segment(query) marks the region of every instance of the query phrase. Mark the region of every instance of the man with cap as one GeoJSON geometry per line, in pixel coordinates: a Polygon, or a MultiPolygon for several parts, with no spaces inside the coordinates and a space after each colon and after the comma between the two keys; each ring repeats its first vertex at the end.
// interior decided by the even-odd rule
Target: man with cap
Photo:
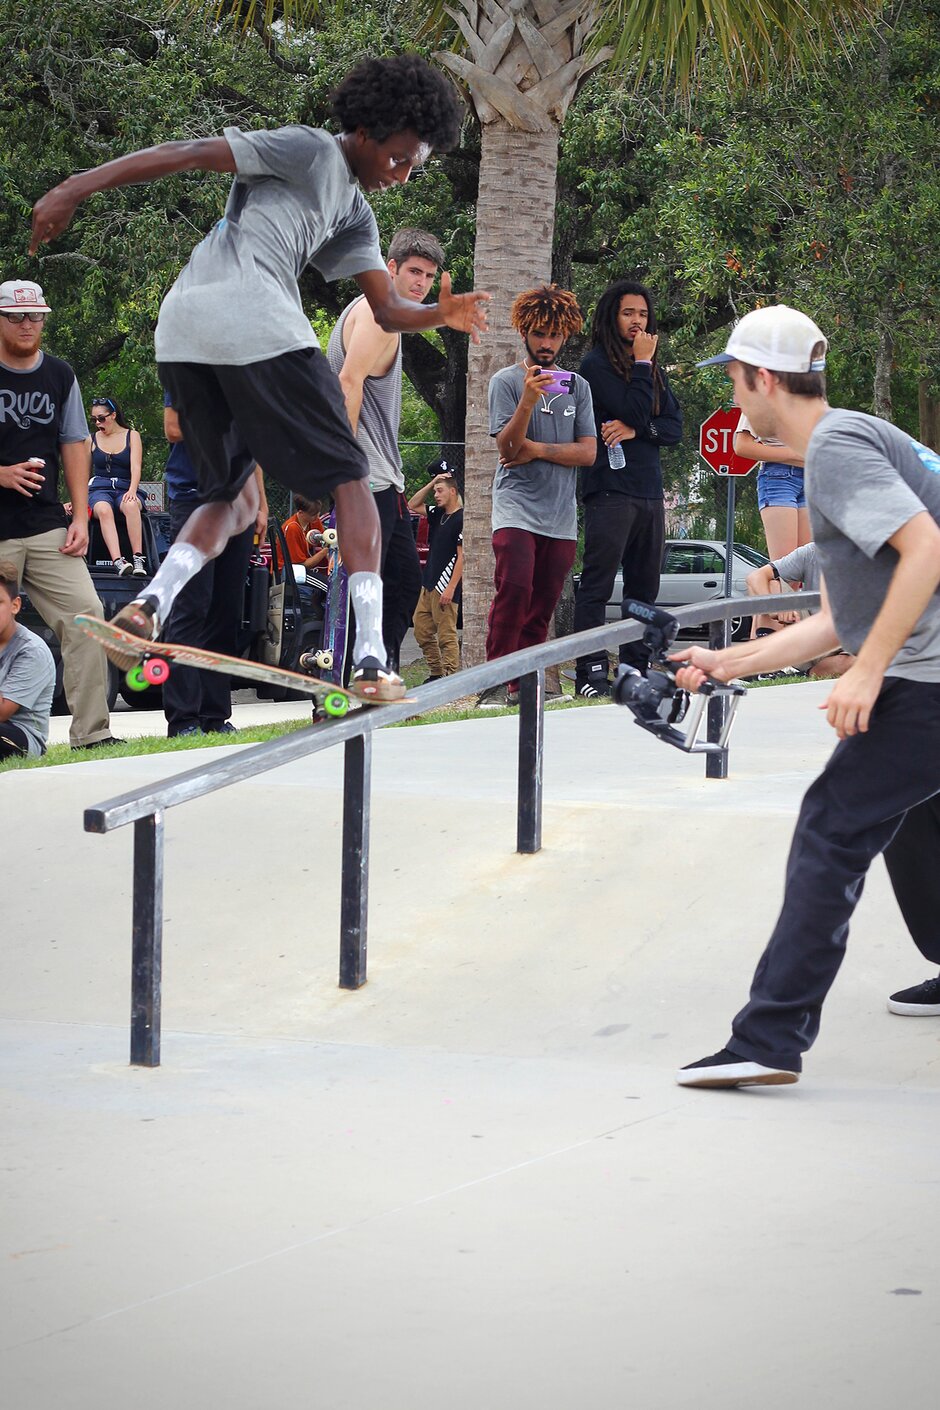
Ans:
{"type": "Polygon", "coordinates": [[[74,616],[80,613],[102,616],[102,609],[84,558],[88,543],[88,482],[90,470],[90,438],[77,379],[69,364],[41,350],[45,319],[51,310],[38,283],[13,279],[0,283],[0,558],[12,564],[23,588],[61,644],[64,688],[72,715],[70,739],[73,748],[88,748],[111,743],[107,697],[107,662],[97,645],[74,625],[74,616]],[[60,463],[74,511],[70,524],[58,495],[60,463]]]}
{"type": "Polygon", "coordinates": [[[748,1002],[734,1020],[727,1047],[679,1071],[680,1085],[710,1087],[797,1082],[803,1055],[817,1037],[823,1001],[842,962],[851,918],[871,862],[884,851],[905,921],[924,956],[940,963],[940,885],[937,860],[940,839],[940,457],[893,425],[864,413],[830,408],[825,396],[825,338],[808,316],[782,305],[750,312],[734,329],[724,354],[700,364],[726,363],[738,403],[758,436],[782,439],[805,459],[807,495],[823,577],[821,612],[769,636],[718,651],[693,647],[677,653],[679,686],[695,691],[708,675],[722,681],[797,664],[841,645],[856,657],[822,707],[841,742],[804,798],[788,861],[783,909],[755,974],[748,1002]]]}

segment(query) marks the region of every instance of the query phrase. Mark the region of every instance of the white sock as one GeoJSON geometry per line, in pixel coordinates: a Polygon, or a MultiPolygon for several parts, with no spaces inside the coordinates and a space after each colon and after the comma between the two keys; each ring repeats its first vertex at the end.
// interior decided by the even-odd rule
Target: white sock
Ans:
{"type": "Polygon", "coordinates": [[[356,572],[349,576],[349,598],[352,603],[356,620],[356,633],[353,660],[356,664],[366,656],[374,658],[384,667],[388,661],[382,634],[382,615],[383,597],[382,582],[379,574],[370,572],[356,572]]]}
{"type": "Polygon", "coordinates": [[[158,571],[146,589],[146,596],[156,599],[158,616],[162,622],[166,622],[174,600],[182,588],[198,573],[208,560],[206,555],[190,542],[172,544],[158,571]]]}

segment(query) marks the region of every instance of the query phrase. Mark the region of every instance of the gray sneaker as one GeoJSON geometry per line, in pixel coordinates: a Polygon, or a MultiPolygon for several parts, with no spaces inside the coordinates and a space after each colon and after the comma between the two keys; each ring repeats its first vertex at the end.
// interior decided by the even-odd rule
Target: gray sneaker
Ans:
{"type": "Polygon", "coordinates": [[[509,703],[507,686],[499,685],[487,689],[479,694],[475,703],[477,709],[492,709],[507,708],[509,703]]]}

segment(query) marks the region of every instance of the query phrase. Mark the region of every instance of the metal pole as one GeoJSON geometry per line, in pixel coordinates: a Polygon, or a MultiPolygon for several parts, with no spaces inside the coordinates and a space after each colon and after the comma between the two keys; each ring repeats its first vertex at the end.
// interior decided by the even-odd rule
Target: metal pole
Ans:
{"type": "Polygon", "coordinates": [[[517,851],[526,854],[536,853],[541,847],[542,798],[543,792],[544,710],[545,684],[544,670],[540,669],[519,679],[520,706],[517,809],[517,851]]]}
{"type": "Polygon", "coordinates": [[[369,861],[369,837],[372,737],[371,732],[348,740],[344,747],[344,800],[342,846],[340,963],[339,986],[345,989],[357,989],[366,983],[369,861]]]}
{"type": "MultiPolygon", "coordinates": [[[[728,600],[731,596],[733,569],[735,502],[736,491],[735,477],[729,474],[726,481],[728,486],[726,525],[724,596],[728,600]]],[[[706,718],[706,740],[711,743],[718,743],[722,735],[730,704],[726,697],[715,697],[708,702],[706,718]]],[[[724,779],[728,777],[728,750],[726,746],[718,753],[706,755],[706,778],[724,779]]],[[[711,623],[709,630],[709,645],[711,649],[724,649],[730,642],[730,622],[726,619],[720,622],[711,623]]]]}
{"type": "Polygon", "coordinates": [[[132,1000],[130,1064],[156,1068],[160,1063],[162,948],[164,838],[163,811],[159,810],[134,822],[132,940],[132,1000]]]}

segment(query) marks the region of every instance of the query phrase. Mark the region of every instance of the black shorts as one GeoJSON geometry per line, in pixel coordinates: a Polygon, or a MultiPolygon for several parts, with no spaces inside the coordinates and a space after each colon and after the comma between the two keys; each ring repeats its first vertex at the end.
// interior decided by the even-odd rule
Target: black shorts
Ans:
{"type": "Polygon", "coordinates": [[[238,366],[169,362],[158,363],[159,377],[179,418],[188,454],[198,475],[200,497],[205,501],[232,501],[258,465],[288,490],[313,500],[332,496],[336,485],[368,477],[368,462],[350,427],[340,382],[322,353],[317,348],[304,348],[264,361],[238,366]]]}

